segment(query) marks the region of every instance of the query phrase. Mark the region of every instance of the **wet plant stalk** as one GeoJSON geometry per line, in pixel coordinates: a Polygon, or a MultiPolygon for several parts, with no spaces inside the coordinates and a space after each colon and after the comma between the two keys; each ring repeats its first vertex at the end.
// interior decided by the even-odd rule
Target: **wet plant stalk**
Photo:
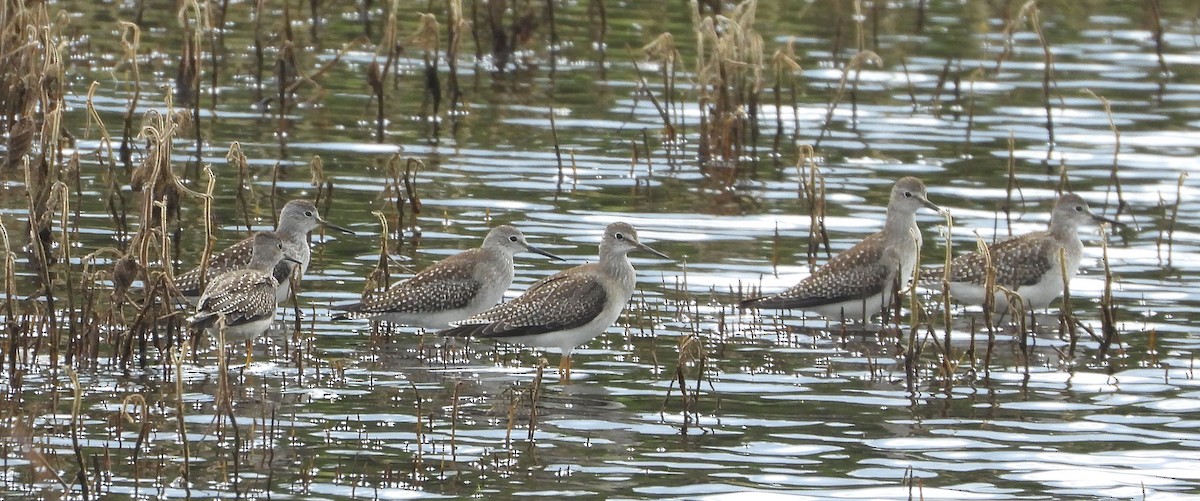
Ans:
{"type": "Polygon", "coordinates": [[[1100,302],[1103,339],[1099,351],[1100,358],[1104,359],[1110,355],[1114,346],[1120,350],[1120,335],[1117,328],[1116,309],[1114,302],[1112,288],[1113,277],[1109,260],[1107,231],[1108,225],[1103,223],[1101,244],[1102,254],[1102,262],[1104,270],[1104,286],[1100,302]]]}

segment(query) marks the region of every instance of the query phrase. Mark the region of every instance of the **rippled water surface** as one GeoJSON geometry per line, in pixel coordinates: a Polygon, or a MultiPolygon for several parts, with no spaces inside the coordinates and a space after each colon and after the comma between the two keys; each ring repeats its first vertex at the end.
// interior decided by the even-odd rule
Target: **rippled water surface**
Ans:
{"type": "MultiPolygon", "coordinates": [[[[604,2],[607,28],[599,51],[597,2],[554,2],[554,43],[543,2],[516,2],[502,24],[532,18],[534,26],[502,71],[496,71],[486,31],[479,61],[469,28],[456,66],[465,104],[451,114],[445,94],[436,113],[425,89],[424,50],[411,37],[422,9],[404,2],[395,14],[402,52],[387,86],[381,137],[367,76],[385,30],[387,2],[370,2],[368,36],[354,7],[321,1],[315,39],[308,2],[266,2],[259,20],[252,2],[229,2],[221,41],[203,38],[199,123],[187,112],[171,152],[173,169],[195,190],[205,190],[204,165],[216,174],[214,217],[218,247],[246,236],[245,222],[266,229],[284,200],[317,196],[309,164],[318,156],[332,190],[322,193],[324,216],[358,233],[314,235],[313,263],[298,295],[301,319],[288,307],[247,366],[238,349],[229,372],[232,413],[218,407],[222,376],[207,337],[175,363],[162,340],[147,334],[120,349],[121,325],[104,329],[103,344],[86,360],[65,360],[47,346],[17,348],[11,329],[4,342],[2,497],[83,497],[81,475],[93,496],[329,498],[498,497],[739,498],[747,494],[848,499],[1186,498],[1200,493],[1200,385],[1195,377],[1200,299],[1200,176],[1194,175],[1200,124],[1200,10],[1192,2],[1046,1],[1036,17],[1054,62],[1047,88],[1043,48],[1030,24],[988,2],[864,2],[861,25],[847,2],[762,2],[754,27],[765,43],[760,136],[737,163],[697,162],[701,108],[694,95],[695,41],[686,2],[604,2]],[[1066,186],[1126,228],[1082,232],[1087,246],[1081,273],[1071,284],[1077,345],[1052,306],[1025,334],[1010,325],[989,335],[978,310],[956,310],[948,332],[940,313],[915,324],[843,328],[797,312],[741,312],[731,305],[748,289],[782,290],[810,272],[810,202],[802,195],[811,165],[797,160],[804,145],[816,145],[814,164],[824,179],[829,249],[837,253],[881,226],[889,186],[903,174],[923,177],[933,201],[954,214],[953,228],[932,212],[921,213],[927,264],[944,260],[948,235],[956,253],[976,248],[974,241],[1042,229],[1057,191],[1066,186]],[[538,278],[594,259],[603,225],[623,219],[638,228],[641,239],[675,260],[634,253],[639,289],[617,325],[576,352],[572,382],[557,381],[558,353],[441,339],[406,327],[329,321],[329,305],[358,298],[379,258],[381,227],[374,210],[388,218],[393,281],[480,241],[489,227],[508,222],[568,263],[520,254],[511,298],[538,278]],[[660,64],[640,49],[665,31],[673,31],[680,59],[675,100],[666,108],[682,135],[671,143],[655,103],[667,103],[660,64]],[[284,19],[289,18],[302,80],[281,118],[276,69],[284,19]],[[421,210],[406,202],[399,216],[388,161],[396,156],[421,162],[412,182],[421,210]],[[784,80],[777,103],[771,55],[790,45],[802,70],[784,80]],[[1100,298],[1105,288],[1105,253],[1111,274],[1116,338],[1106,343],[1100,298]],[[237,167],[225,157],[235,141],[248,158],[250,180],[239,196],[237,167]],[[843,71],[858,51],[859,34],[881,64],[843,71]],[[255,23],[265,34],[263,89],[256,89],[255,23]],[[1162,66],[1156,54],[1151,3],[1162,9],[1162,66]],[[1044,91],[1048,88],[1054,140],[1047,126],[1044,91]]],[[[50,12],[63,11],[67,154],[78,152],[79,166],[70,174],[73,281],[80,281],[84,255],[128,243],[107,209],[116,192],[136,232],[141,198],[120,161],[109,167],[103,139],[87,110],[89,84],[96,113],[117,143],[133,91],[117,21],[134,21],[138,3],[51,2],[50,12]]],[[[173,2],[146,2],[139,49],[140,95],[131,134],[137,135],[147,111],[191,110],[173,91],[184,35],[173,2]]],[[[25,177],[6,170],[0,214],[16,254],[17,301],[33,312],[37,272],[30,263],[25,177]]],[[[178,268],[191,268],[204,249],[202,203],[184,197],[179,213],[178,268]]],[[[440,83],[447,80],[445,5],[433,2],[440,25],[440,83]]],[[[483,27],[488,3],[467,1],[463,14],[483,27]]],[[[147,156],[146,141],[133,141],[132,166],[147,156]]]]}

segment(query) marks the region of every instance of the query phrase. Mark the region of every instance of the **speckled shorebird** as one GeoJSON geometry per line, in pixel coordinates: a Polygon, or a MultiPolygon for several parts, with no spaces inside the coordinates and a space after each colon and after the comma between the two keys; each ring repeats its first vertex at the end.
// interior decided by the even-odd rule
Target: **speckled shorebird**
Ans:
{"type": "MultiPolygon", "coordinates": [[[[272,273],[278,283],[276,290],[276,301],[283,304],[290,296],[290,278],[294,270],[299,270],[297,276],[302,278],[310,263],[310,252],[307,234],[322,225],[341,232],[353,235],[352,231],[324,220],[320,215],[314,203],[309,200],[291,200],[282,208],[277,227],[273,233],[283,242],[285,255],[291,259],[287,261],[280,261],[272,273]]],[[[246,267],[251,259],[254,237],[249,237],[212,256],[209,261],[207,275],[210,279],[228,271],[246,267]]],[[[201,281],[200,268],[198,267],[175,278],[175,283],[182,295],[192,302],[201,295],[201,281]]]]}
{"type": "Polygon", "coordinates": [[[448,336],[487,338],[539,347],[558,348],[562,354],[559,367],[561,379],[570,379],[571,353],[574,348],[598,336],[616,321],[632,296],[636,283],[635,272],[627,256],[629,252],[640,249],[668,259],[666,255],[639,242],[635,228],[626,223],[616,222],[608,226],[599,244],[599,261],[571,268],[536,283],[519,297],[461,321],[452,323],[456,326],[438,333],[448,336]]]}
{"type": "Polygon", "coordinates": [[[342,312],[333,315],[334,320],[357,319],[379,320],[432,329],[443,329],[449,327],[451,322],[465,319],[497,304],[511,284],[514,276],[513,256],[525,250],[559,260],[562,258],[528,244],[522,232],[513,226],[503,225],[490,230],[481,247],[464,251],[435,263],[409,279],[395,284],[383,292],[369,297],[365,301],[334,307],[342,312]]]}
{"type": "Polygon", "coordinates": [[[253,338],[265,331],[274,319],[277,302],[276,291],[279,284],[273,273],[278,263],[290,261],[295,265],[294,259],[285,255],[285,243],[273,232],[258,232],[249,239],[252,244],[252,257],[246,268],[231,270],[216,276],[206,287],[197,304],[196,312],[188,321],[193,328],[215,330],[220,318],[224,317],[226,340],[253,338]]]}
{"type": "MultiPolygon", "coordinates": [[[[1086,201],[1076,194],[1066,193],[1058,199],[1052,211],[1048,230],[1035,232],[1007,239],[988,247],[995,276],[995,284],[1019,294],[1027,311],[1045,308],[1064,291],[1064,267],[1060,265],[1060,248],[1066,260],[1065,269],[1067,283],[1076,274],[1082,259],[1083,245],[1078,234],[1078,226],[1090,222],[1120,223],[1092,213],[1086,201]]],[[[984,290],[987,270],[984,254],[973,252],[953,258],[947,279],[949,294],[959,302],[978,305],[984,302],[984,290]]],[[[922,284],[930,288],[939,287],[945,275],[944,267],[935,267],[922,275],[922,284]]],[[[1002,313],[1007,311],[1009,303],[1006,294],[998,290],[994,294],[994,311],[1002,313]]]]}
{"type": "Polygon", "coordinates": [[[914,177],[905,177],[898,180],[892,188],[883,229],[836,256],[793,287],[779,294],[745,300],[740,303],[741,307],[808,310],[818,313],[830,320],[864,321],[889,306],[896,289],[908,284],[918,259],[922,238],[914,216],[918,209],[925,207],[941,212],[939,208],[926,198],[926,187],[922,181],[914,177]]]}

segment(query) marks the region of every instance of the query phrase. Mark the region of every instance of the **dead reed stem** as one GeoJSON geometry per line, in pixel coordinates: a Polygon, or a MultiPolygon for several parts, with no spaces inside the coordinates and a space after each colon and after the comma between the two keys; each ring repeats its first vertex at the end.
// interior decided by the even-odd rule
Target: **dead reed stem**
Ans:
{"type": "Polygon", "coordinates": [[[1176,225],[1178,218],[1179,210],[1182,200],[1182,189],[1189,174],[1185,171],[1180,173],[1177,183],[1176,190],[1177,188],[1175,201],[1171,208],[1170,214],[1167,220],[1166,230],[1167,252],[1166,266],[1171,267],[1173,262],[1173,238],[1176,225]]]}
{"type": "MultiPolygon", "coordinates": [[[[387,218],[382,211],[372,211],[379,221],[381,226],[380,243],[380,253],[375,268],[368,274],[359,301],[365,301],[378,292],[386,290],[390,285],[390,276],[389,265],[390,261],[389,238],[390,233],[387,218]]],[[[374,337],[378,332],[391,333],[390,329],[372,329],[371,333],[374,337]]]]}
{"type": "Polygon", "coordinates": [[[1121,350],[1120,334],[1117,328],[1116,309],[1112,290],[1113,276],[1109,261],[1107,232],[1108,226],[1106,222],[1101,226],[1102,232],[1101,244],[1102,254],[1102,262],[1104,270],[1104,286],[1100,302],[1103,340],[1100,346],[1100,359],[1106,359],[1113,349],[1114,343],[1117,350],[1121,350]]]}
{"type": "Polygon", "coordinates": [[[752,146],[758,131],[757,119],[763,82],[764,56],[764,41],[756,30],[757,0],[745,0],[723,15],[702,15],[697,1],[691,0],[692,26],[696,41],[696,61],[694,77],[701,114],[698,149],[702,166],[707,167],[707,172],[729,187],[749,141],[752,146]]]}
{"type": "Polygon", "coordinates": [[[72,385],[73,399],[71,409],[71,433],[72,449],[79,469],[76,473],[76,479],[80,486],[82,498],[88,501],[90,488],[86,473],[87,469],[80,442],[80,418],[82,402],[82,389],[76,371],[68,366],[64,366],[64,370],[71,380],[72,385]]]}
{"type": "Polygon", "coordinates": [[[129,423],[138,425],[138,435],[131,453],[131,461],[133,465],[134,494],[138,492],[141,483],[140,464],[140,453],[151,432],[150,408],[144,396],[140,394],[130,394],[123,399],[120,412],[122,417],[129,423]],[[140,411],[139,416],[136,420],[128,411],[131,406],[140,411]]]}
{"type": "MultiPolygon", "coordinates": [[[[666,136],[668,141],[673,141],[677,136],[675,125],[671,119],[667,108],[664,108],[648,85],[637,62],[633,62],[633,67],[638,78],[641,89],[654,107],[658,113],[663,125],[664,130],[663,135],[666,136]]],[[[669,34],[664,35],[669,36],[669,34]]]]}
{"type": "MultiPolygon", "coordinates": [[[[945,345],[949,347],[952,328],[951,313],[951,297],[949,291],[949,277],[952,270],[953,251],[952,239],[953,219],[948,210],[943,212],[946,225],[939,231],[945,236],[945,253],[942,266],[942,275],[940,283],[941,295],[942,319],[944,326],[944,333],[945,345]]],[[[974,367],[974,350],[970,348],[968,352],[972,360],[972,367],[974,367]]],[[[971,340],[971,347],[973,348],[974,334],[970,332],[971,340]]],[[[918,280],[914,279],[912,283],[917,284],[918,280]]]]}
{"type": "Polygon", "coordinates": [[[448,18],[447,27],[447,49],[446,53],[447,73],[447,90],[449,97],[449,110],[452,117],[458,117],[460,106],[466,107],[464,96],[461,90],[457,68],[459,55],[462,43],[462,34],[470,27],[471,23],[463,18],[462,7],[462,0],[449,0],[447,14],[448,18]]]}
{"type": "Polygon", "coordinates": [[[1171,74],[1170,70],[1165,60],[1164,53],[1164,32],[1161,19],[1162,8],[1159,0],[1146,0],[1146,3],[1149,8],[1150,22],[1152,29],[1156,55],[1160,70],[1164,76],[1171,74]]]}
{"type": "Polygon", "coordinates": [[[250,170],[249,161],[242,149],[240,143],[235,141],[231,145],[225,157],[226,161],[237,169],[237,181],[235,191],[235,206],[242,215],[247,234],[252,233],[252,227],[249,215],[253,212],[249,200],[257,200],[252,181],[253,176],[250,170]]]}
{"type": "Polygon", "coordinates": [[[859,75],[863,66],[867,64],[882,66],[882,58],[872,51],[860,51],[845,65],[837,88],[827,108],[825,117],[819,134],[813,145],[814,149],[819,149],[822,142],[832,124],[834,114],[847,90],[847,85],[850,81],[850,75],[853,70],[855,76],[853,83],[856,87],[859,75]]]}
{"type": "Polygon", "coordinates": [[[183,359],[184,353],[182,345],[177,349],[171,352],[171,356],[174,367],[176,407],[175,411],[178,439],[183,460],[181,466],[181,475],[186,493],[190,494],[190,449],[185,418],[184,390],[183,381],[183,359]]]}
{"type": "Polygon", "coordinates": [[[800,181],[799,192],[804,200],[809,218],[808,246],[806,254],[809,267],[814,269],[816,265],[816,258],[823,245],[827,259],[832,256],[829,238],[825,224],[827,206],[825,186],[825,181],[818,166],[816,153],[812,145],[801,145],[798,159],[796,164],[797,176],[800,181]]]}
{"type": "MultiPolygon", "coordinates": [[[[542,385],[546,363],[544,358],[539,360],[535,375],[529,390],[529,414],[527,424],[527,442],[530,447],[533,446],[535,434],[537,426],[542,385]]],[[[567,374],[560,374],[560,378],[566,381],[567,374]]],[[[566,354],[561,355],[566,357],[566,354]]]]}
{"type": "MultiPolygon", "coordinates": [[[[772,153],[776,158],[782,158],[781,143],[785,135],[783,121],[783,101],[782,92],[786,79],[792,98],[790,107],[793,111],[793,117],[797,116],[797,105],[795,98],[796,76],[802,74],[802,68],[797,61],[793,40],[789,40],[783,48],[776,50],[771,59],[771,65],[775,76],[773,90],[776,124],[775,136],[773,140],[772,153]]],[[[797,122],[793,134],[797,138],[801,133],[797,122]]]]}
{"type": "Polygon", "coordinates": [[[140,98],[141,80],[138,51],[140,44],[141,31],[137,24],[122,21],[118,23],[121,30],[121,43],[123,50],[122,60],[130,67],[131,76],[125,79],[133,90],[122,123],[122,138],[119,153],[120,158],[127,171],[132,170],[132,158],[133,122],[140,98]]]}
{"type": "Polygon", "coordinates": [[[1006,166],[1007,175],[1006,194],[1006,198],[1003,210],[1005,214],[1005,226],[1009,237],[1013,236],[1012,229],[1013,194],[1014,190],[1020,193],[1023,202],[1023,193],[1017,183],[1016,172],[1015,137],[1014,133],[1010,132],[1007,143],[1007,149],[1008,153],[1006,166]]]}
{"type": "Polygon", "coordinates": [[[1114,137],[1114,147],[1109,179],[1110,183],[1110,190],[1115,190],[1117,198],[1118,205],[1116,213],[1114,217],[1118,216],[1130,208],[1124,196],[1120,178],[1118,175],[1121,146],[1121,134],[1119,129],[1116,124],[1112,109],[1111,103],[1108,99],[1098,95],[1089,89],[1083,91],[1100,102],[1104,109],[1107,120],[1114,137]]]}
{"type": "Polygon", "coordinates": [[[4,338],[2,358],[0,356],[0,367],[6,360],[10,363],[7,371],[9,388],[18,390],[21,386],[18,381],[20,376],[16,366],[20,328],[18,324],[17,300],[18,296],[15,268],[16,264],[16,255],[11,249],[8,231],[3,222],[3,218],[0,218],[0,240],[3,244],[4,268],[3,274],[4,288],[4,329],[0,335],[4,338]]]}
{"type": "Polygon", "coordinates": [[[1073,309],[1071,303],[1071,290],[1069,282],[1074,270],[1068,270],[1066,257],[1065,248],[1059,248],[1058,257],[1059,271],[1063,284],[1062,299],[1060,305],[1060,337],[1065,336],[1069,339],[1068,354],[1069,357],[1073,359],[1078,338],[1074,326],[1077,321],[1073,314],[1073,309]]]}

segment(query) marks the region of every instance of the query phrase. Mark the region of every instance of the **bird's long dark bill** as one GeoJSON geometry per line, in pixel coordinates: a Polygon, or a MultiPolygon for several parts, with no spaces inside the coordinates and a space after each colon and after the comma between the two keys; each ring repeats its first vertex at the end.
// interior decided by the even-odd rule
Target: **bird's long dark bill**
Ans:
{"type": "Polygon", "coordinates": [[[324,226],[328,228],[336,230],[349,235],[355,235],[355,232],[349,229],[330,222],[324,219],[318,218],[318,222],[324,226]]]}
{"type": "Polygon", "coordinates": [[[301,261],[298,260],[294,258],[287,256],[285,256],[280,260],[284,262],[289,262],[298,265],[302,265],[301,261]]]}
{"type": "Polygon", "coordinates": [[[925,207],[938,212],[942,212],[941,208],[927,199],[927,198],[922,197],[918,199],[925,207]]]}
{"type": "Polygon", "coordinates": [[[1115,220],[1107,218],[1107,217],[1093,213],[1092,212],[1091,216],[1094,221],[1107,223],[1115,227],[1125,227],[1125,224],[1115,220]]]}
{"type": "Polygon", "coordinates": [[[527,246],[526,249],[531,252],[538,254],[557,260],[561,261],[565,261],[565,259],[549,252],[533,246],[527,246]]]}
{"type": "Polygon", "coordinates": [[[672,260],[669,256],[646,245],[639,242],[635,242],[635,245],[640,249],[649,252],[665,259],[672,260]]]}

